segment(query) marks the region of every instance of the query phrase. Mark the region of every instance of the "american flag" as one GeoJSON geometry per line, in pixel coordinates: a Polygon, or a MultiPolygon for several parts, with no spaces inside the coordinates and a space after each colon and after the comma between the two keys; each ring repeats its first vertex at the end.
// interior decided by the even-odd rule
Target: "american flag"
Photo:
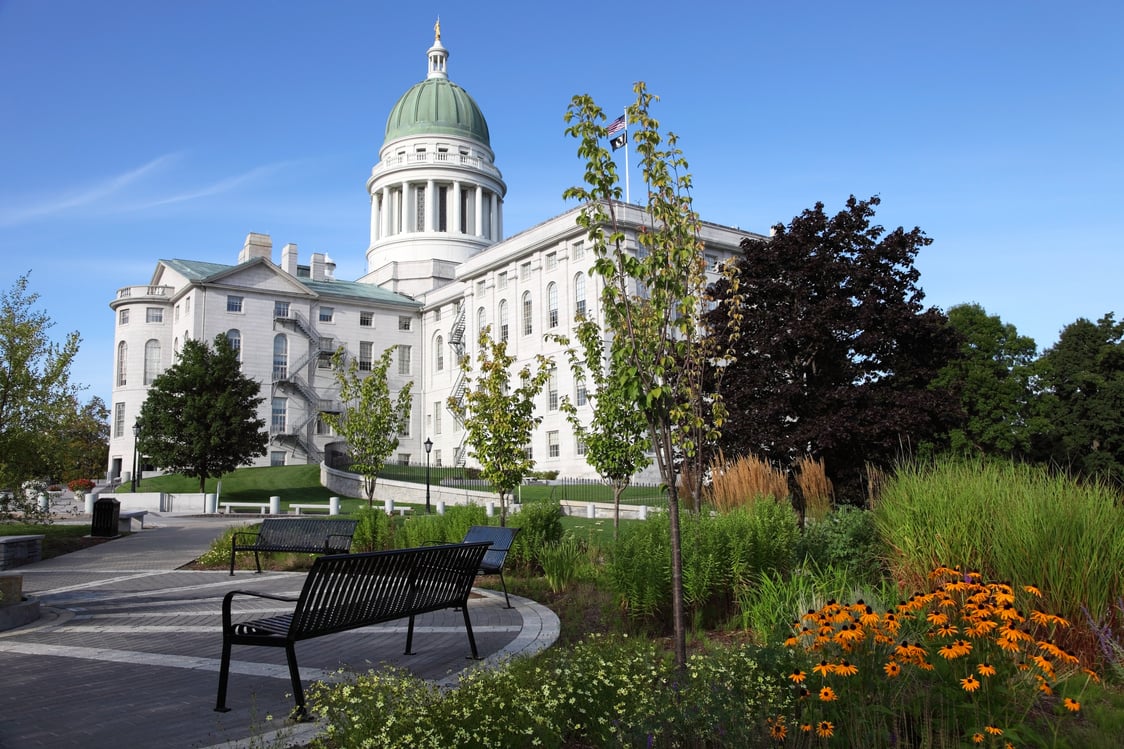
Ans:
{"type": "Polygon", "coordinates": [[[619,132],[623,131],[625,128],[625,116],[621,115],[609,124],[607,132],[608,136],[612,136],[619,132]]]}

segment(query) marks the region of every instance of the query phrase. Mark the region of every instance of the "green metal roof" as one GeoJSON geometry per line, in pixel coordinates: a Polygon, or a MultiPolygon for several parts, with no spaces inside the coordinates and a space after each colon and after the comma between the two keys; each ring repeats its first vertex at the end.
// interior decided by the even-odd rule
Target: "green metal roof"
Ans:
{"type": "MultiPolygon", "coordinates": [[[[319,297],[330,296],[420,309],[423,305],[409,297],[388,290],[374,284],[337,280],[316,281],[308,278],[290,277],[319,297]]],[[[196,283],[204,283],[213,278],[229,272],[241,266],[214,263],[194,260],[172,259],[158,261],[184,276],[190,281],[196,283]]]]}
{"type": "Polygon", "coordinates": [[[487,123],[478,105],[464,89],[444,78],[430,78],[415,85],[402,96],[392,109],[387,120],[384,144],[402,136],[440,134],[467,137],[490,147],[490,137],[487,123]]]}

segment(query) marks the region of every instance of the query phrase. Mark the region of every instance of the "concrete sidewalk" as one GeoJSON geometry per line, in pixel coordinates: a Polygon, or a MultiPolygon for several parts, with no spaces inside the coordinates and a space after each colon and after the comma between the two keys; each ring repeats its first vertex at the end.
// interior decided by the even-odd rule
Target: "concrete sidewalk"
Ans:
{"type": "MultiPolygon", "coordinates": [[[[226,592],[237,588],[296,596],[303,582],[303,573],[266,573],[183,570],[229,525],[248,523],[247,518],[162,516],[150,513],[143,529],[124,538],[13,570],[23,575],[24,593],[39,598],[44,614],[38,622],[0,633],[0,749],[35,747],[81,747],[88,749],[131,747],[227,747],[300,745],[315,733],[316,726],[286,721],[293,703],[282,649],[234,647],[227,713],[214,712],[221,644],[221,599],[226,592]]],[[[297,649],[304,681],[330,678],[340,669],[360,672],[392,663],[436,683],[453,684],[464,669],[492,666],[508,656],[537,652],[558,639],[558,620],[550,610],[529,600],[512,597],[513,610],[504,608],[503,594],[478,589],[468,608],[482,661],[466,660],[469,650],[461,613],[449,610],[416,618],[414,656],[404,656],[405,620],[302,642],[297,649]]]]}

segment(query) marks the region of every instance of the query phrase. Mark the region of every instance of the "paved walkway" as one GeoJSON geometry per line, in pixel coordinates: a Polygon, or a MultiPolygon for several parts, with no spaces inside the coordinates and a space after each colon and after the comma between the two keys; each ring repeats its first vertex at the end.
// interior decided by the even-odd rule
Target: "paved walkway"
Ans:
{"type": "MultiPolygon", "coordinates": [[[[228,590],[241,589],[296,595],[304,581],[302,573],[266,573],[182,570],[230,523],[248,521],[214,517],[161,516],[150,513],[143,530],[110,542],[13,570],[22,574],[24,593],[39,598],[44,614],[38,622],[0,633],[0,749],[39,747],[81,747],[85,749],[132,747],[270,747],[300,745],[315,733],[316,725],[290,723],[286,718],[293,705],[282,649],[234,647],[227,713],[214,712],[221,647],[221,599],[228,590]]],[[[503,594],[479,589],[469,608],[482,662],[465,660],[469,650],[461,613],[450,610],[417,618],[413,656],[404,656],[405,620],[302,642],[297,649],[303,680],[330,678],[340,669],[362,671],[393,663],[438,684],[452,684],[465,668],[488,667],[511,655],[535,652],[553,643],[558,636],[558,619],[542,605],[512,596],[513,609],[505,609],[503,594]]]]}

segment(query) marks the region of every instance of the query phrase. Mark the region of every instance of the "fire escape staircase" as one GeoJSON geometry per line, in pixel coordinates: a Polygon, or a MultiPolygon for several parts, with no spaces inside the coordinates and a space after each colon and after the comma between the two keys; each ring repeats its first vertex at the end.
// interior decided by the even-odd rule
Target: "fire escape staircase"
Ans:
{"type": "Polygon", "coordinates": [[[298,447],[314,462],[323,461],[323,451],[316,446],[310,434],[310,427],[323,411],[339,411],[339,402],[324,398],[300,373],[319,360],[325,352],[321,348],[321,339],[316,330],[306,318],[298,312],[292,311],[287,315],[275,315],[275,322],[304,336],[310,343],[307,352],[295,364],[273,372],[272,385],[275,393],[295,394],[305,402],[305,417],[295,426],[286,425],[286,430],[271,433],[271,438],[279,443],[298,447]]]}
{"type": "MultiPolygon", "coordinates": [[[[463,407],[465,394],[467,387],[467,376],[460,363],[465,353],[466,309],[463,300],[458,306],[457,315],[449,331],[449,344],[454,353],[458,370],[458,375],[451,394],[451,399],[463,407]]],[[[467,433],[464,429],[463,420],[454,412],[454,419],[464,435],[454,454],[454,465],[463,467],[467,461],[467,451],[465,443],[467,433]]]]}

